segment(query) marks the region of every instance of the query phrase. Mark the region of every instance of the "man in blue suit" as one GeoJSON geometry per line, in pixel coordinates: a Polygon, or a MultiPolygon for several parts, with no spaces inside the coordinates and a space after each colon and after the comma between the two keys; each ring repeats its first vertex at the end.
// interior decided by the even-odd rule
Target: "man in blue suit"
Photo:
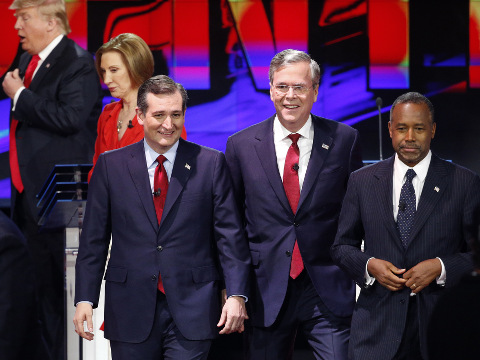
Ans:
{"type": "Polygon", "coordinates": [[[218,327],[224,326],[220,333],[243,332],[243,322],[246,317],[245,298],[248,294],[248,282],[250,263],[248,248],[240,224],[240,217],[236,208],[230,177],[224,156],[221,152],[203,147],[183,140],[180,136],[184,125],[187,95],[183,87],[166,76],[157,76],[146,81],[139,89],[137,115],[145,133],[144,140],[130,146],[100,155],[90,183],[86,213],[76,266],[76,311],[74,322],[78,334],[88,340],[92,339],[92,308],[97,306],[111,235],[112,239],[111,254],[105,274],[105,337],[110,340],[114,360],[147,359],[206,359],[212,339],[218,334],[218,327]],[[227,297],[222,309],[220,292],[225,284],[227,297]],[[168,177],[166,184],[157,186],[157,177],[168,177]],[[159,208],[156,201],[163,198],[164,202],[159,208]],[[86,320],[88,331],[82,329],[86,320]]]}
{"type": "Polygon", "coordinates": [[[271,96],[277,114],[228,138],[226,153],[227,161],[232,174],[237,201],[243,215],[244,227],[248,239],[254,271],[254,279],[249,303],[251,324],[248,328],[248,358],[253,360],[270,359],[291,359],[297,330],[303,331],[317,359],[346,359],[351,317],[354,304],[354,285],[347,275],[334,264],[328,252],[337,230],[337,222],[349,174],[362,166],[358,132],[346,125],[310,114],[317,97],[320,78],[320,67],[307,53],[290,49],[278,53],[271,61],[269,75],[271,96]]]}
{"type": "Polygon", "coordinates": [[[333,259],[356,281],[361,290],[353,316],[349,354],[350,358],[356,360],[384,359],[407,360],[428,359],[426,344],[428,321],[436,302],[446,289],[455,285],[463,276],[474,269],[467,240],[473,238],[472,229],[477,229],[477,216],[480,205],[480,179],[477,175],[466,169],[438,158],[430,150],[430,144],[435,135],[434,108],[430,101],[419,93],[412,92],[399,96],[392,105],[388,127],[396,154],[391,158],[353,173],[350,178],[340,217],[338,233],[331,251],[333,259]],[[364,239],[364,252],[360,249],[364,239]]]}

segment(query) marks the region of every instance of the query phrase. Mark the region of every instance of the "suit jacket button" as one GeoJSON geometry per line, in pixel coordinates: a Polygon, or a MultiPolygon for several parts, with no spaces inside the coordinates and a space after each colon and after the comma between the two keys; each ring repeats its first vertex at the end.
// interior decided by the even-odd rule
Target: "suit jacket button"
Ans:
{"type": "Polygon", "coordinates": [[[405,299],[403,299],[399,301],[401,302],[399,303],[404,304],[405,303],[405,299]]]}
{"type": "Polygon", "coordinates": [[[164,250],[163,249],[163,248],[160,244],[158,247],[157,245],[157,250],[160,251],[164,250]]]}
{"type": "Polygon", "coordinates": [[[290,257],[291,256],[291,252],[287,250],[285,253],[287,257],[290,257]]]}
{"type": "Polygon", "coordinates": [[[296,221],[293,225],[296,227],[300,226],[299,225],[296,221]]]}
{"type": "Polygon", "coordinates": [[[157,276],[156,275],[152,275],[151,279],[152,281],[156,281],[157,280],[157,276]]]}

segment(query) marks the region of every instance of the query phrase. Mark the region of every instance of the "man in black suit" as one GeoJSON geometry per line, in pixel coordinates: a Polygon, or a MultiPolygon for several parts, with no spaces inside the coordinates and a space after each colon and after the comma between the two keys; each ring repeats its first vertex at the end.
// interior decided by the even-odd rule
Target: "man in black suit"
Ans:
{"type": "Polygon", "coordinates": [[[435,134],[434,109],[430,101],[420,93],[407,93],[396,99],[391,108],[389,130],[395,155],[386,160],[354,172],[350,177],[340,216],[337,236],[331,250],[332,257],[362,288],[353,314],[349,352],[350,358],[356,360],[384,359],[407,360],[428,359],[426,338],[428,321],[439,297],[473,269],[468,242],[473,236],[472,229],[477,229],[477,213],[480,207],[480,178],[473,172],[439,158],[430,151],[430,144],[435,134]],[[364,252],[360,249],[364,239],[364,252]]]}
{"type": "Polygon", "coordinates": [[[0,212],[0,320],[0,350],[1,358],[12,360],[35,359],[41,360],[49,359],[39,323],[35,293],[35,273],[30,255],[27,248],[26,240],[18,228],[1,210],[0,212]]]}
{"type": "Polygon", "coordinates": [[[26,52],[21,56],[18,69],[6,74],[3,84],[4,91],[12,100],[10,136],[10,165],[12,182],[11,210],[13,219],[27,239],[40,283],[40,299],[48,344],[57,348],[55,358],[63,358],[63,309],[64,305],[63,294],[64,285],[63,234],[61,230],[46,234],[39,233],[36,203],[36,195],[56,163],[91,163],[95,138],[94,128],[101,109],[101,89],[91,55],[65,36],[70,30],[63,0],[15,0],[10,7],[15,13],[17,20],[15,25],[22,47],[26,52]]]}

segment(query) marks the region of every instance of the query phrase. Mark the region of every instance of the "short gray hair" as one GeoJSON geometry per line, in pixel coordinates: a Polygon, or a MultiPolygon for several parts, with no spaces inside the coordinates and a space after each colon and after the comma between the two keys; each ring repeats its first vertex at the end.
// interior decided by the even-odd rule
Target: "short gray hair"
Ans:
{"type": "Polygon", "coordinates": [[[291,49],[287,49],[276,54],[271,61],[269,71],[269,81],[273,86],[273,81],[274,73],[280,68],[285,66],[289,64],[303,62],[309,63],[310,67],[311,75],[312,79],[312,83],[314,87],[319,85],[320,83],[321,72],[320,67],[317,62],[310,57],[310,55],[302,51],[291,49]]]}

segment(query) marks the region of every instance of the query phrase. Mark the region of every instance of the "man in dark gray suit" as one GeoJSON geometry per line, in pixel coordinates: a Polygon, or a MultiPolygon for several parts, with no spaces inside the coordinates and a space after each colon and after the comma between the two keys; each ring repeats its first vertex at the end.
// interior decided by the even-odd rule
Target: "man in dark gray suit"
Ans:
{"type": "Polygon", "coordinates": [[[338,233],[331,250],[333,260],[357,282],[361,290],[353,316],[349,349],[350,359],[403,359],[407,360],[428,359],[426,348],[426,330],[429,317],[438,298],[444,291],[457,283],[462,276],[473,269],[472,261],[467,242],[477,219],[474,215],[480,206],[480,178],[469,170],[443,160],[432,154],[430,144],[436,132],[433,104],[420,93],[407,93],[396,99],[390,111],[389,131],[396,154],[391,158],[355,172],[350,177],[340,217],[338,233]],[[364,252],[360,250],[364,239],[364,252]]]}
{"type": "Polygon", "coordinates": [[[39,283],[39,298],[42,322],[45,327],[45,337],[55,359],[64,359],[64,259],[63,228],[41,233],[38,224],[37,195],[55,164],[90,163],[93,157],[96,123],[101,110],[102,96],[100,84],[91,55],[66,36],[70,30],[64,0],[15,0],[10,7],[15,13],[16,21],[15,26],[24,52],[20,58],[18,68],[6,74],[2,84],[5,94],[12,99],[9,157],[12,183],[11,192],[11,210],[12,218],[27,239],[39,283]]]}

